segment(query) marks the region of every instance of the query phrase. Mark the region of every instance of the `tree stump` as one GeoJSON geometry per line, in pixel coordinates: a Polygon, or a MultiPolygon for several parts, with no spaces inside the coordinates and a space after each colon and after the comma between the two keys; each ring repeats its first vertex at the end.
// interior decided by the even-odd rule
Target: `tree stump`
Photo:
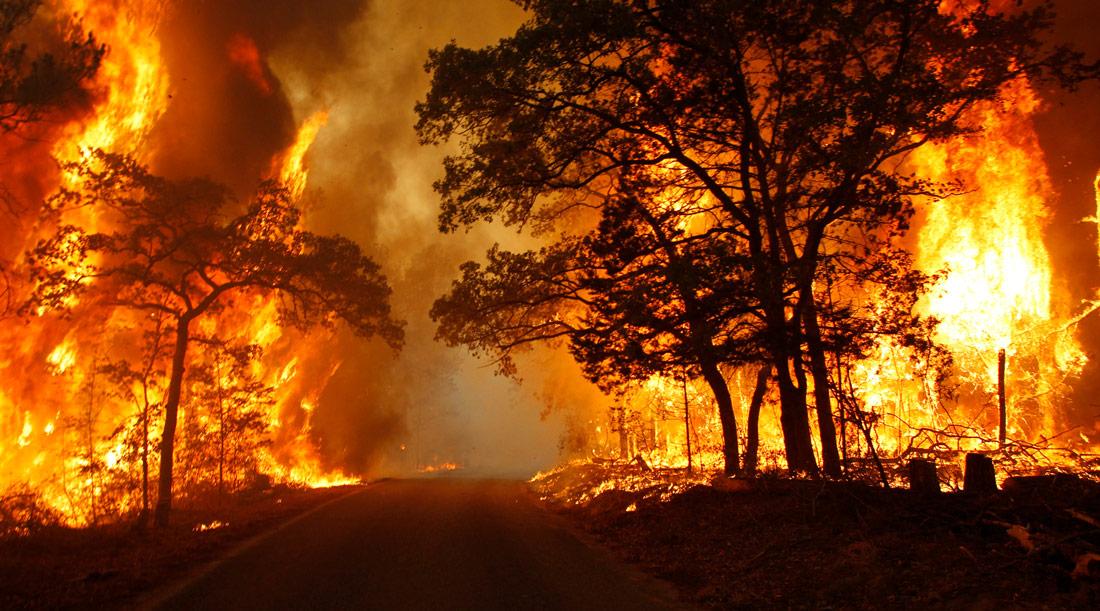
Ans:
{"type": "Polygon", "coordinates": [[[914,459],[909,461],[909,476],[910,490],[917,493],[932,495],[941,493],[935,462],[922,459],[914,459]]]}
{"type": "Polygon", "coordinates": [[[964,491],[970,493],[987,494],[997,492],[994,465],[992,459],[986,455],[975,453],[968,453],[965,460],[964,491]]]}

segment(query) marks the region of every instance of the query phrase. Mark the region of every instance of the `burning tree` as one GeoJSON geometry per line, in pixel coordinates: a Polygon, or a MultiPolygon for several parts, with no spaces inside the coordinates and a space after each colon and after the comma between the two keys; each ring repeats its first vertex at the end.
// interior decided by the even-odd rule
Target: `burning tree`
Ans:
{"type": "MultiPolygon", "coordinates": [[[[0,0],[0,135],[22,133],[20,129],[43,120],[59,110],[85,102],[88,97],[87,82],[97,71],[106,50],[90,33],[84,33],[78,24],[68,24],[45,36],[28,35],[29,24],[41,6],[41,0],[0,0]],[[26,40],[38,38],[32,47],[26,40]]],[[[4,260],[0,264],[0,279],[4,282],[5,312],[11,310],[16,298],[8,275],[10,264],[4,260]]],[[[19,207],[7,185],[0,183],[0,200],[9,214],[15,214],[19,207]]]]}
{"type": "Polygon", "coordinates": [[[220,494],[239,487],[249,476],[258,472],[259,449],[271,443],[266,436],[268,425],[264,410],[274,403],[273,388],[256,379],[250,369],[261,355],[260,347],[253,345],[238,346],[216,338],[194,338],[212,358],[192,369],[187,411],[196,416],[189,419],[186,425],[191,428],[185,436],[186,444],[183,453],[195,483],[210,484],[220,494]]]}
{"type": "MultiPolygon", "coordinates": [[[[432,52],[427,66],[434,79],[426,100],[418,105],[418,131],[425,144],[459,139],[463,149],[445,160],[446,176],[435,186],[444,198],[440,226],[445,230],[492,220],[544,230],[560,228],[594,241],[615,239],[610,208],[633,191],[640,175],[651,188],[634,205],[654,217],[667,209],[684,211],[676,248],[702,241],[737,268],[694,288],[696,296],[748,292],[752,304],[701,331],[717,344],[729,328],[752,327],[739,354],[761,353],[772,368],[780,399],[780,420],[788,465],[793,472],[817,473],[809,414],[811,389],[824,468],[830,476],[841,473],[827,355],[833,349],[821,325],[844,311],[822,312],[823,259],[837,253],[873,252],[906,229],[916,198],[944,196],[954,187],[917,178],[905,165],[906,155],[929,143],[965,134],[981,137],[966,112],[982,101],[996,101],[1004,86],[1024,77],[1071,85],[1098,72],[1068,48],[1044,48],[1039,39],[1053,19],[1049,5],[1002,12],[979,0],[947,12],[939,0],[881,0],[738,2],[727,0],[680,2],[528,0],[531,18],[514,36],[479,51],[453,44],[432,52]]],[[[472,281],[468,275],[442,303],[451,303],[475,284],[510,298],[489,275],[472,281]]],[[[542,307],[526,325],[543,331],[562,324],[554,308],[542,307]]],[[[656,292],[663,308],[688,310],[687,295],[656,292]]],[[[493,347],[493,333],[486,331],[452,338],[478,347],[493,347]]],[[[484,327],[513,320],[504,316],[484,319],[484,327]]],[[[694,275],[706,262],[685,259],[694,275]]],[[[652,225],[644,230],[658,241],[663,232],[652,225]]],[[[643,348],[634,358],[642,362],[654,354],[643,348]]],[[[596,274],[613,283],[617,278],[601,269],[596,274]]],[[[642,302],[629,306],[642,316],[642,302]]],[[[558,247],[572,249],[566,237],[558,247]]],[[[532,281],[542,270],[533,265],[532,281]]]]}
{"type": "Polygon", "coordinates": [[[155,520],[159,526],[167,523],[172,501],[173,454],[178,413],[193,325],[224,310],[235,293],[254,292],[278,295],[282,322],[301,327],[343,320],[360,336],[379,335],[396,349],[402,341],[402,325],[391,318],[388,300],[390,289],[378,266],[351,241],[338,236],[321,236],[299,228],[300,212],[291,205],[287,192],[271,182],[263,184],[254,200],[245,206],[234,203],[225,187],[202,180],[173,181],[151,174],[146,168],[127,157],[99,152],[67,167],[79,188],[62,188],[49,202],[48,209],[57,230],[27,255],[34,291],[26,310],[38,314],[51,310],[71,311],[75,307],[119,308],[167,318],[174,338],[163,405],[164,419],[160,450],[160,472],[155,520]],[[96,225],[79,224],[85,209],[97,210],[96,225]]]}
{"type": "Polygon", "coordinates": [[[49,47],[33,54],[27,43],[17,40],[17,30],[29,23],[41,4],[41,0],[0,0],[0,133],[11,131],[27,123],[40,120],[50,111],[78,100],[85,95],[83,82],[95,73],[105,52],[105,47],[97,42],[91,33],[83,34],[77,26],[71,26],[64,39],[53,41],[49,47]]]}

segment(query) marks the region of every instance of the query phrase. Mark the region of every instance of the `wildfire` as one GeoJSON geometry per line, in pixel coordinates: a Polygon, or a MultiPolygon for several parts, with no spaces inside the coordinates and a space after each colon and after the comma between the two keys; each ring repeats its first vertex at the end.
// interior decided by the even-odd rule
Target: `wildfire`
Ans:
{"type": "Polygon", "coordinates": [[[442,463],[423,466],[418,470],[422,473],[429,473],[452,472],[461,469],[461,465],[453,462],[442,462],[442,463]]]}
{"type": "Polygon", "coordinates": [[[58,345],[47,357],[47,362],[51,367],[51,372],[55,375],[62,375],[76,363],[76,355],[75,348],[69,339],[66,341],[58,345]]]}
{"type": "Polygon", "coordinates": [[[168,107],[169,82],[157,33],[164,9],[162,3],[137,0],[112,3],[89,0],[62,0],[60,12],[78,15],[84,27],[92,31],[110,47],[95,81],[100,99],[84,121],[76,121],[69,126],[67,135],[56,144],[55,156],[62,160],[74,161],[88,152],[96,149],[139,154],[149,134],[168,107]]]}
{"type": "MultiPolygon", "coordinates": [[[[64,522],[79,526],[140,508],[132,474],[140,472],[142,409],[157,411],[163,390],[128,378],[111,364],[123,357],[139,362],[145,322],[128,314],[112,313],[105,320],[72,301],[73,319],[39,319],[30,327],[15,325],[0,329],[10,352],[0,364],[0,494],[15,486],[30,486],[64,522]]],[[[151,137],[172,102],[170,72],[162,50],[161,27],[170,7],[158,0],[59,0],[50,6],[50,15],[64,22],[71,15],[109,49],[90,86],[92,103],[55,131],[48,151],[59,163],[78,162],[97,149],[129,155],[147,165],[156,149],[151,137]]],[[[272,390],[269,400],[261,394],[234,408],[257,414],[266,427],[265,441],[250,459],[258,472],[276,481],[313,486],[331,486],[357,482],[358,478],[323,466],[309,426],[322,389],[340,364],[324,348],[331,337],[319,332],[316,338],[303,339],[281,327],[275,300],[244,297],[213,324],[202,326],[202,334],[260,347],[261,356],[250,364],[250,376],[272,390]],[[308,366],[309,376],[295,375],[308,366]]],[[[305,119],[288,148],[272,156],[270,177],[283,183],[296,200],[306,191],[308,174],[307,153],[328,116],[321,111],[305,119]]],[[[213,380],[216,398],[208,404],[181,407],[181,452],[204,443],[187,437],[204,428],[215,440],[224,430],[225,390],[243,382],[239,374],[221,372],[213,380]]],[[[228,40],[225,57],[267,94],[274,90],[256,43],[242,33],[228,40]]],[[[32,176],[49,188],[81,189],[77,176],[57,171],[55,162],[46,162],[36,168],[28,164],[0,169],[4,183],[21,184],[32,176]]],[[[11,243],[33,246],[45,229],[28,220],[4,234],[11,243]]],[[[65,220],[92,232],[110,230],[93,210],[69,211],[65,220]]],[[[157,417],[149,417],[147,439],[154,456],[161,425],[157,417]]],[[[221,361],[199,347],[192,357],[216,370],[221,361]]],[[[73,279],[81,278],[95,261],[72,271],[73,279]]],[[[194,383],[186,392],[198,392],[194,383]]]]}
{"type": "MultiPolygon", "coordinates": [[[[1057,282],[1045,238],[1055,193],[1032,120],[1043,104],[1029,81],[1022,77],[1003,88],[1001,101],[979,105],[967,115],[979,133],[919,148],[904,161],[922,179],[963,184],[963,193],[920,203],[907,246],[915,255],[915,267],[927,273],[947,272],[918,305],[919,313],[940,321],[933,339],[950,353],[954,363],[948,383],[957,393],[944,393],[933,371],[917,365],[914,353],[881,340],[868,357],[850,366],[850,381],[878,450],[889,460],[939,447],[959,451],[998,451],[999,392],[1004,392],[1008,442],[1043,444],[1056,437],[1067,446],[1094,452],[1091,440],[1084,435],[1070,434],[1068,381],[1082,372],[1088,358],[1076,336],[1076,323],[1097,308],[1097,303],[1074,315],[1067,290],[1057,282]],[[1004,352],[1004,383],[999,382],[999,355],[1004,352]]],[[[595,453],[625,461],[641,455],[651,466],[685,468],[690,434],[698,465],[720,465],[720,435],[711,399],[670,378],[656,377],[610,410],[610,416],[590,422],[595,453]]],[[[770,453],[770,467],[783,467],[774,393],[767,397],[760,422],[761,458],[770,453]]],[[[752,387],[743,368],[727,372],[739,423],[745,423],[752,387]]],[[[1096,175],[1096,216],[1088,220],[1100,223],[1100,174],[1096,175]]],[[[872,310],[883,307],[884,296],[863,296],[872,310]]],[[[944,1],[942,11],[959,11],[971,3],[944,1]]],[[[863,444],[861,435],[849,431],[853,445],[863,444]]],[[[1044,458],[1055,463],[1063,458],[1054,452],[1044,458]]]]}

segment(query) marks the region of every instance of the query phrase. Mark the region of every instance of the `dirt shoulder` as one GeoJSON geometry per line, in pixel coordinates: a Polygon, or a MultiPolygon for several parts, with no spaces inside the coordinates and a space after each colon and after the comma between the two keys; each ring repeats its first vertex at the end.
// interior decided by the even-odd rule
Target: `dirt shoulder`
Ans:
{"type": "Polygon", "coordinates": [[[360,487],[350,486],[322,489],[276,488],[259,493],[231,498],[220,504],[202,509],[182,509],[175,512],[172,525],[165,529],[136,529],[130,525],[115,525],[81,529],[48,527],[25,536],[0,539],[0,609],[129,608],[155,591],[188,576],[242,544],[322,504],[348,494],[360,487]]]}
{"type": "MultiPolygon", "coordinates": [[[[676,476],[662,473],[648,488],[638,483],[647,478],[634,472],[630,490],[606,489],[576,504],[554,496],[555,489],[577,492],[576,481],[597,481],[600,467],[584,466],[581,473],[533,484],[545,502],[622,559],[677,586],[684,600],[710,608],[884,608],[1033,609],[1100,608],[1100,493],[1095,484],[1065,477],[1039,481],[1018,492],[981,496],[946,494],[928,497],[856,484],[774,480],[747,482],[720,480],[720,485],[676,483],[676,476]]],[[[621,470],[607,475],[621,478],[621,470]]]]}

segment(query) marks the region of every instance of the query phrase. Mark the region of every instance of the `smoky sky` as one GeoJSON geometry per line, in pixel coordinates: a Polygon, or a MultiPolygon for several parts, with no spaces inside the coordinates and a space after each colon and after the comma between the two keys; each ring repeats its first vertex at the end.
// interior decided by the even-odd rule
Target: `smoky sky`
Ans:
{"type": "MultiPolygon", "coordinates": [[[[1070,297],[1068,306],[1073,313],[1080,309],[1084,300],[1093,299],[1100,284],[1100,262],[1097,258],[1097,224],[1082,220],[1098,215],[1094,182],[1100,169],[1100,84],[1091,81],[1072,92],[1051,87],[1042,91],[1046,108],[1036,117],[1035,124],[1052,182],[1056,191],[1046,242],[1051,254],[1055,281],[1054,290],[1065,290],[1070,297]]],[[[1100,61],[1100,39],[1095,35],[1100,23],[1100,3],[1090,0],[1060,0],[1055,3],[1057,17],[1051,39],[1053,43],[1073,45],[1092,61],[1100,61]]],[[[1100,402],[1095,398],[1100,389],[1100,314],[1094,313],[1081,322],[1079,335],[1090,361],[1080,379],[1071,382],[1075,390],[1070,411],[1072,424],[1091,425],[1100,417],[1100,402]]]]}
{"type": "MultiPolygon", "coordinates": [[[[427,92],[428,77],[423,68],[429,49],[454,40],[469,46],[488,45],[516,30],[523,13],[507,0],[481,0],[473,2],[401,1],[270,2],[253,0],[238,2],[180,2],[170,6],[160,36],[170,79],[171,102],[151,139],[154,170],[170,176],[204,176],[229,185],[244,198],[269,171],[270,159],[291,142],[298,124],[318,110],[329,115],[309,154],[309,188],[303,201],[310,230],[352,237],[381,264],[393,288],[394,313],[407,320],[406,344],[398,356],[379,341],[363,341],[346,332],[335,332],[327,349],[340,364],[320,394],[310,430],[329,465],[368,475],[408,471],[430,463],[459,462],[473,470],[524,475],[557,461],[560,418],[542,409],[548,400],[574,408],[602,403],[602,397],[585,381],[563,351],[537,350],[526,360],[533,365],[522,386],[494,375],[493,367],[434,341],[434,325],[426,315],[434,299],[446,292],[462,261],[480,257],[492,241],[517,241],[513,231],[482,227],[460,235],[441,235],[437,229],[438,198],[430,185],[440,176],[445,149],[420,146],[416,141],[414,103],[427,92]]],[[[324,377],[325,372],[301,363],[299,375],[324,377]]]]}

